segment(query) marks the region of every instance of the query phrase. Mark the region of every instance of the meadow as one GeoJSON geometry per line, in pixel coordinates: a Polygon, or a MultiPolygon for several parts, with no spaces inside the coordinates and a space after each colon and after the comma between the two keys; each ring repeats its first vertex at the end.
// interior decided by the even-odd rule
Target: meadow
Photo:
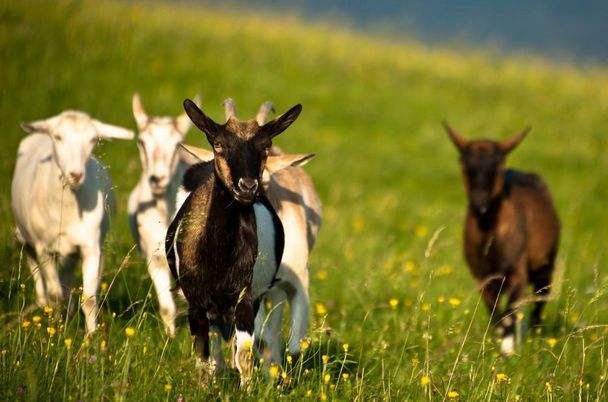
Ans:
{"type": "MultiPolygon", "coordinates": [[[[423,47],[416,43],[364,36],[327,23],[307,24],[286,15],[238,14],[229,10],[151,2],[65,1],[0,2],[0,259],[3,263],[0,275],[0,399],[5,400],[267,400],[300,398],[350,400],[605,400],[608,393],[608,273],[605,248],[608,238],[608,136],[608,68],[564,66],[526,55],[502,57],[481,51],[423,47]],[[311,324],[306,352],[296,361],[284,361],[284,370],[258,371],[250,394],[239,392],[236,374],[228,372],[206,387],[198,383],[192,346],[182,301],[178,335],[173,340],[164,336],[150,279],[127,225],[126,201],[141,172],[135,142],[116,141],[100,145],[95,153],[110,169],[119,203],[104,248],[101,328],[95,336],[85,340],[81,313],[63,319],[56,311],[33,309],[33,284],[19,245],[14,241],[9,192],[17,145],[24,135],[18,123],[51,116],[65,109],[83,110],[104,121],[135,129],[129,99],[138,90],[150,115],[178,115],[183,98],[201,94],[203,109],[219,121],[223,115],[221,103],[226,96],[235,98],[241,117],[252,116],[263,101],[272,100],[280,112],[299,102],[305,107],[299,120],[275,142],[289,152],[316,152],[317,158],[307,165],[324,205],[324,223],[311,260],[311,324]],[[468,137],[504,138],[531,124],[534,130],[509,159],[511,166],[543,174],[551,189],[564,227],[556,275],[543,329],[524,338],[516,356],[506,359],[499,355],[484,307],[462,256],[462,225],[466,203],[456,152],[439,123],[444,118],[468,137]]],[[[186,142],[207,147],[201,133],[192,129],[186,142]]],[[[70,296],[78,302],[78,288],[70,296]]]]}

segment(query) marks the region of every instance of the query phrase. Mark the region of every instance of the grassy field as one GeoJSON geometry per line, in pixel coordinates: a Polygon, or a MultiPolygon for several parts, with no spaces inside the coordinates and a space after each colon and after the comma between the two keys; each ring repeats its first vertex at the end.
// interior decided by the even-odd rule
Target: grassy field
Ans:
{"type": "MultiPolygon", "coordinates": [[[[220,10],[148,3],[5,1],[0,2],[0,220],[0,318],[0,400],[42,400],[143,400],[264,399],[296,398],[360,400],[561,400],[605,400],[608,393],[608,270],[606,266],[608,178],[608,69],[557,66],[529,57],[502,59],[479,53],[424,48],[414,43],[391,43],[324,25],[306,26],[292,18],[278,15],[247,17],[220,10]],[[298,101],[305,106],[299,121],[276,141],[285,150],[318,153],[308,167],[324,204],[324,225],[310,264],[312,309],[311,345],[300,360],[286,363],[278,379],[259,372],[250,395],[240,393],[236,376],[230,372],[209,387],[198,385],[188,328],[182,314],[176,339],[165,338],[147,272],[127,228],[126,200],[140,173],[135,142],[117,141],[99,146],[97,154],[110,168],[119,201],[104,251],[102,329],[85,342],[81,313],[64,322],[53,313],[27,308],[34,302],[32,281],[12,232],[9,191],[17,144],[24,135],[18,122],[55,115],[66,108],[83,110],[105,121],[134,128],[129,97],[139,90],[150,114],[179,114],[182,99],[200,92],[205,110],[220,120],[222,99],[234,96],[242,116],[252,115],[262,101],[272,100],[281,112],[298,101]],[[461,232],[466,204],[455,152],[438,123],[443,117],[467,135],[503,138],[532,123],[533,131],[511,158],[510,165],[541,173],[551,187],[563,225],[557,277],[543,330],[526,338],[515,357],[500,358],[488,327],[488,318],[462,257],[461,232]]],[[[202,134],[192,129],[187,142],[203,145],[202,134]]]]}

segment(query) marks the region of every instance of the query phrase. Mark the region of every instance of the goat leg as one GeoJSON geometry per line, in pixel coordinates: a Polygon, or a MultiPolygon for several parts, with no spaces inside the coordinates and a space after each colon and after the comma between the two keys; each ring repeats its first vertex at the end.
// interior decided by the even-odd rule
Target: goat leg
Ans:
{"type": "Polygon", "coordinates": [[[197,367],[203,371],[202,376],[203,382],[207,382],[208,379],[214,375],[214,364],[210,361],[209,326],[209,321],[206,312],[189,308],[188,316],[191,334],[194,338],[194,346],[197,357],[197,367]]]}
{"type": "Polygon", "coordinates": [[[253,371],[253,351],[254,339],[253,335],[254,329],[254,312],[251,294],[248,292],[237,305],[235,309],[235,324],[236,328],[234,340],[235,344],[235,348],[233,357],[235,365],[240,374],[240,381],[241,387],[246,388],[249,386],[253,371]]]}

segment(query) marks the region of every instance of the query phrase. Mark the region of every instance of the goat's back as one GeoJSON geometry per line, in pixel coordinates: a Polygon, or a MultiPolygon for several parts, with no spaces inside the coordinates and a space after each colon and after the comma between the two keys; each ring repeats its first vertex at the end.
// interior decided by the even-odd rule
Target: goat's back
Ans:
{"type": "Polygon", "coordinates": [[[303,169],[299,167],[289,167],[272,174],[267,191],[268,198],[280,217],[285,227],[285,231],[300,230],[300,228],[305,228],[307,248],[309,252],[314,245],[322,220],[322,206],[311,179],[303,169]]]}
{"type": "Polygon", "coordinates": [[[521,172],[514,170],[507,170],[505,177],[505,188],[509,199],[514,205],[517,210],[524,214],[527,244],[526,248],[531,269],[539,268],[550,262],[555,256],[559,242],[560,224],[549,189],[540,176],[532,173],[521,172]]]}

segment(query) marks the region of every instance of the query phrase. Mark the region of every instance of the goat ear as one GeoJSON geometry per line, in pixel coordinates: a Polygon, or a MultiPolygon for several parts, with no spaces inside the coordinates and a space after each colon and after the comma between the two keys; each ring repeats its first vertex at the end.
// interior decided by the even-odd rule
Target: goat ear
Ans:
{"type": "Polygon", "coordinates": [[[205,133],[209,142],[212,143],[214,138],[217,133],[220,126],[210,118],[203,113],[201,109],[190,99],[187,99],[182,103],[186,113],[190,119],[199,129],[205,133]]]}
{"type": "MultiPolygon", "coordinates": [[[[189,130],[191,126],[192,122],[186,112],[184,112],[177,117],[176,116],[175,123],[176,127],[179,132],[184,136],[186,135],[189,130]]],[[[201,99],[200,95],[196,95],[193,101],[196,105],[201,105],[201,99]]]]}
{"type": "Polygon", "coordinates": [[[147,124],[149,119],[142,104],[141,99],[138,93],[134,93],[132,99],[132,109],[133,115],[137,124],[138,129],[143,129],[147,124]]]}
{"type": "Polygon", "coordinates": [[[469,141],[460,134],[455,130],[444,120],[442,123],[443,126],[451,140],[460,152],[463,152],[467,145],[469,141]]]}
{"type": "Polygon", "coordinates": [[[290,167],[303,166],[316,156],[314,154],[284,154],[282,155],[268,156],[266,163],[266,168],[271,174],[285,168],[290,167]]]}
{"type": "Polygon", "coordinates": [[[186,163],[190,164],[194,164],[213,160],[214,156],[213,152],[205,149],[189,145],[183,144],[179,144],[179,154],[180,160],[186,163]]]}
{"type": "Polygon", "coordinates": [[[20,125],[23,130],[28,134],[37,133],[42,133],[49,134],[51,129],[51,119],[44,120],[40,120],[31,122],[22,122],[20,125]]]}
{"type": "Polygon", "coordinates": [[[267,134],[270,138],[274,137],[278,135],[287,129],[298,117],[302,110],[301,104],[297,104],[276,119],[269,122],[265,124],[262,128],[263,132],[267,134]]]}
{"type": "Polygon", "coordinates": [[[260,107],[256,116],[256,120],[259,126],[263,126],[266,122],[270,114],[275,112],[272,102],[268,101],[263,103],[260,107]]]}
{"type": "Polygon", "coordinates": [[[92,122],[96,129],[99,138],[110,139],[121,139],[130,140],[134,138],[134,134],[133,131],[120,127],[100,122],[100,121],[93,119],[92,122]]]}
{"type": "Polygon", "coordinates": [[[516,147],[517,147],[526,136],[531,129],[531,127],[529,126],[517,134],[505,140],[500,143],[500,148],[503,153],[507,154],[512,151],[516,147]]]}

